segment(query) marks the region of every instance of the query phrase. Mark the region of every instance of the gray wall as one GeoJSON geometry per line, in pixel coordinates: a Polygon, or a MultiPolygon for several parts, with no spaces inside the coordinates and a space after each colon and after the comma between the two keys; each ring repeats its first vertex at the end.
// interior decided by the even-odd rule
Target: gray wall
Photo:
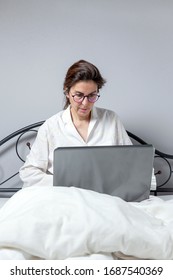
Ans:
{"type": "Polygon", "coordinates": [[[173,113],[172,109],[173,95],[172,69],[173,65],[173,0],[44,0],[0,0],[0,91],[1,97],[0,120],[1,124],[0,139],[19,128],[35,122],[44,120],[63,108],[63,96],[62,85],[67,68],[76,60],[85,59],[97,65],[108,82],[101,92],[101,97],[97,105],[111,109],[118,113],[126,128],[149,142],[154,144],[156,148],[164,152],[173,154],[173,136],[172,123],[173,113]]]}

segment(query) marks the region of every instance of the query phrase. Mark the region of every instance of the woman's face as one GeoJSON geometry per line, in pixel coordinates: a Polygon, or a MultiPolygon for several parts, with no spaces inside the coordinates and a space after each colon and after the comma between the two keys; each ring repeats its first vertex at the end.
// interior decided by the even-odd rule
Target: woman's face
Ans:
{"type": "Polygon", "coordinates": [[[98,92],[98,88],[97,84],[93,81],[91,80],[87,81],[81,81],[77,82],[74,86],[71,87],[69,92],[67,95],[67,99],[68,97],[71,105],[71,112],[73,116],[77,116],[80,119],[89,119],[91,110],[92,110],[94,103],[90,102],[89,102],[87,98],[84,98],[81,102],[77,102],[75,101],[73,96],[75,95],[80,96],[85,95],[83,96],[87,96],[91,94],[97,94],[98,92]]]}

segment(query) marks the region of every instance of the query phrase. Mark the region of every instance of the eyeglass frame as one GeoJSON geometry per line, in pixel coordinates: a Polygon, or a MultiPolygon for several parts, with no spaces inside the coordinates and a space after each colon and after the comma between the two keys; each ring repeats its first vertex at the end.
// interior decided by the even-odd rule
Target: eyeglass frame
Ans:
{"type": "Polygon", "coordinates": [[[94,103],[99,99],[100,95],[101,94],[96,93],[95,95],[94,92],[87,95],[84,95],[84,94],[79,92],[79,94],[80,94],[84,96],[81,97],[81,101],[77,101],[73,98],[78,95],[76,92],[76,94],[72,94],[73,100],[77,103],[82,103],[85,98],[87,98],[88,102],[93,103],[94,103]],[[97,96],[97,99],[94,101],[90,101],[89,99],[91,95],[93,95],[97,96]]]}

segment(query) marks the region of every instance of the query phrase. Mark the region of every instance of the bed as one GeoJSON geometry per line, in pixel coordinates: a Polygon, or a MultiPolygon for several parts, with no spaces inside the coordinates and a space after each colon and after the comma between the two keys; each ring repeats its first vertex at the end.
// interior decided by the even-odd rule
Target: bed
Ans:
{"type": "MultiPolygon", "coordinates": [[[[63,259],[104,259],[108,260],[123,259],[173,259],[173,187],[171,186],[172,174],[172,163],[173,155],[167,154],[155,149],[154,171],[155,169],[156,180],[151,189],[151,194],[149,199],[139,202],[126,202],[119,198],[73,187],[69,188],[65,187],[54,188],[49,186],[42,187],[38,186],[22,189],[22,185],[18,177],[18,171],[31,147],[38,129],[43,122],[41,121],[18,130],[0,141],[2,163],[0,165],[1,174],[0,181],[0,259],[16,259],[21,260],[32,259],[54,260],[63,259]],[[17,160],[17,164],[13,164],[16,169],[12,174],[6,174],[6,172],[2,172],[2,168],[4,157],[14,149],[17,160]]],[[[131,132],[127,131],[133,142],[142,145],[148,143],[131,132]]]]}

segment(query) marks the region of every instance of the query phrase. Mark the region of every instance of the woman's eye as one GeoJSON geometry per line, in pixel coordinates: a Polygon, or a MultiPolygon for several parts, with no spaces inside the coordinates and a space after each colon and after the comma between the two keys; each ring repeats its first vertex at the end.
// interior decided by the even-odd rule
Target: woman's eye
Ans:
{"type": "Polygon", "coordinates": [[[83,98],[83,94],[77,94],[75,95],[79,98],[83,98]]]}
{"type": "Polygon", "coordinates": [[[96,96],[96,94],[91,94],[87,96],[90,98],[92,98],[96,96]]]}

